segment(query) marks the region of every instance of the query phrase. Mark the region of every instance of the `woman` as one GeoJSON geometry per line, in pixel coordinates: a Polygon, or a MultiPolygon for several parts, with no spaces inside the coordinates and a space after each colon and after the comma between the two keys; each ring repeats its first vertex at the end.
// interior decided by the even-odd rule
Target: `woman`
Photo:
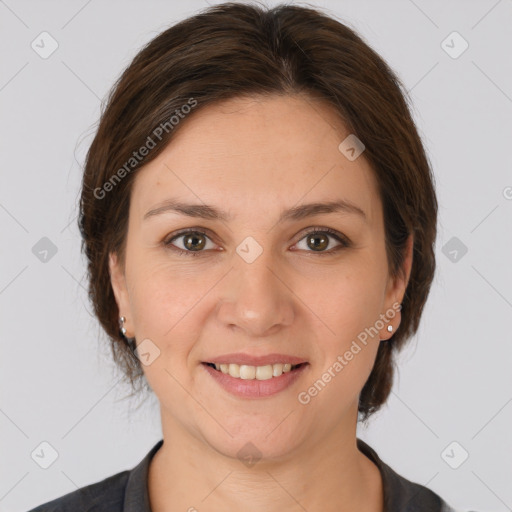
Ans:
{"type": "Polygon", "coordinates": [[[285,5],[268,10],[255,6],[231,3],[217,5],[172,27],[151,41],[133,60],[113,89],[85,163],[79,222],[88,263],[90,295],[97,316],[111,340],[114,357],[133,385],[146,380],[160,402],[163,437],[134,470],[119,473],[33,510],[167,511],[172,510],[316,511],[453,511],[432,491],[395,473],[356,433],[357,420],[365,421],[385,403],[392,388],[394,356],[417,330],[434,274],[437,206],[431,170],[398,79],[382,59],[349,28],[313,9],[285,5]]]}

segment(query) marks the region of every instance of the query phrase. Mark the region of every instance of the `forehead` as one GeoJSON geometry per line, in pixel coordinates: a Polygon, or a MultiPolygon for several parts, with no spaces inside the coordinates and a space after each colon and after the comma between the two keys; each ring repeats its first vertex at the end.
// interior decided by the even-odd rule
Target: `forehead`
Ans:
{"type": "Polygon", "coordinates": [[[201,108],[186,118],[170,143],[156,158],[137,172],[132,192],[133,208],[141,215],[154,204],[171,196],[211,204],[250,215],[265,205],[276,203],[276,211],[303,202],[344,198],[356,203],[367,213],[370,222],[379,209],[380,201],[373,172],[363,155],[351,162],[339,149],[340,143],[350,135],[332,107],[321,101],[302,96],[262,96],[231,99],[201,108]]]}

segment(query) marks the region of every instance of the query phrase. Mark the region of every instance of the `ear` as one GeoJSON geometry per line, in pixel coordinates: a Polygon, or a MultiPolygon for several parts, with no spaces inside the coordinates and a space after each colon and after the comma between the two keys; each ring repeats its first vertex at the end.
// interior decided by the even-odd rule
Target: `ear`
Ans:
{"type": "Polygon", "coordinates": [[[401,270],[402,270],[397,276],[389,278],[386,292],[385,307],[385,311],[393,309],[396,313],[381,331],[381,340],[389,339],[398,328],[401,316],[400,311],[396,311],[396,304],[401,304],[408,284],[412,267],[413,258],[414,236],[410,233],[404,251],[404,259],[401,270]],[[388,324],[393,327],[392,333],[387,331],[388,324]]]}
{"type": "Polygon", "coordinates": [[[124,316],[125,318],[124,326],[127,330],[126,337],[133,337],[133,316],[132,316],[124,269],[119,260],[117,253],[113,252],[109,254],[109,269],[111,285],[112,287],[119,312],[119,316],[124,316]]]}

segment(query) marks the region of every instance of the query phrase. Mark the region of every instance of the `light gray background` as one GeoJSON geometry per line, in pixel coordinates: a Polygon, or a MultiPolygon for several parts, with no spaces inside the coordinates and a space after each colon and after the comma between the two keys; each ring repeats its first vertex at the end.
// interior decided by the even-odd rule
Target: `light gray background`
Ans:
{"type": "MultiPolygon", "coordinates": [[[[0,0],[1,73],[0,78],[1,181],[0,194],[1,254],[0,274],[1,380],[0,425],[1,430],[0,511],[22,511],[123,470],[132,468],[161,436],[158,403],[154,398],[134,412],[120,399],[128,390],[117,385],[120,375],[114,371],[108,349],[87,300],[76,213],[81,166],[100,112],[100,101],[141,46],[170,25],[208,5],[203,1],[43,1],[0,0]],[[59,458],[45,471],[32,460],[31,453],[44,440],[56,448],[59,458]],[[48,59],[42,59],[30,46],[42,31],[48,31],[60,46],[48,59]],[[56,245],[58,252],[44,264],[32,253],[33,246],[44,236],[56,245]]],[[[512,0],[476,1],[317,1],[310,4],[325,8],[357,30],[391,64],[412,94],[415,117],[435,172],[440,207],[437,274],[419,332],[400,357],[400,371],[387,406],[359,433],[398,473],[433,489],[457,509],[502,512],[512,508],[512,351],[510,321],[512,314],[512,177],[511,166],[512,60],[512,0]],[[469,43],[469,48],[455,60],[446,53],[440,43],[455,30],[469,43]],[[440,454],[454,440],[470,454],[458,469],[450,468],[440,454]],[[455,236],[469,249],[456,263],[443,254],[443,248],[455,236]]],[[[461,456],[459,448],[450,453],[452,460],[461,456]]]]}

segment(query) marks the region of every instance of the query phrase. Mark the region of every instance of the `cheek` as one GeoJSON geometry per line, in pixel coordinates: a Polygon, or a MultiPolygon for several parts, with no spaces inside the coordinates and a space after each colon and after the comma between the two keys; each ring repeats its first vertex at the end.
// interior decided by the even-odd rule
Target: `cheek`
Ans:
{"type": "Polygon", "coordinates": [[[317,337],[316,357],[320,363],[315,370],[309,383],[311,387],[303,390],[303,399],[314,402],[319,414],[325,414],[327,424],[337,422],[340,414],[356,404],[360,393],[372,370],[381,339],[373,328],[379,317],[381,304],[380,293],[376,289],[377,277],[368,272],[364,275],[352,274],[331,280],[326,292],[316,294],[316,302],[311,308],[318,312],[322,320],[330,329],[323,329],[329,335],[317,337]]]}
{"type": "Polygon", "coordinates": [[[385,269],[376,262],[365,261],[359,256],[336,271],[331,270],[327,279],[317,280],[315,290],[308,304],[327,328],[321,330],[326,334],[317,338],[317,357],[321,363],[314,378],[320,379],[319,387],[326,383],[328,390],[324,395],[324,400],[329,403],[333,400],[345,405],[357,399],[358,394],[366,381],[372,369],[380,342],[380,338],[375,325],[382,311],[382,301],[385,279],[385,269]]]}
{"type": "Polygon", "coordinates": [[[382,311],[382,300],[385,288],[382,270],[374,263],[359,262],[358,264],[346,265],[337,270],[333,270],[324,278],[314,281],[315,287],[310,282],[303,283],[303,296],[309,296],[307,303],[329,329],[330,338],[337,340],[338,349],[348,343],[366,329],[374,325],[382,311]]]}
{"type": "Polygon", "coordinates": [[[181,262],[175,263],[171,265],[165,251],[160,248],[152,250],[140,248],[135,242],[131,248],[130,259],[126,261],[129,272],[130,292],[133,318],[139,335],[159,340],[168,337],[178,323],[204,294],[206,285],[203,280],[195,278],[191,266],[181,262]]]}
{"type": "Polygon", "coordinates": [[[150,366],[145,367],[145,373],[154,375],[163,373],[162,369],[167,369],[178,377],[184,372],[183,361],[187,362],[189,355],[201,333],[205,321],[204,314],[205,297],[215,282],[212,276],[204,275],[204,279],[198,279],[196,273],[183,265],[178,268],[156,258],[147,258],[132,267],[137,270],[131,275],[132,291],[132,312],[136,329],[135,334],[138,342],[148,339],[157,347],[155,351],[161,353],[150,366]]]}
{"type": "Polygon", "coordinates": [[[145,343],[151,354],[151,363],[142,367],[148,383],[158,396],[165,400],[165,397],[171,397],[175,404],[184,402],[186,398],[179,383],[185,383],[187,378],[187,364],[190,352],[199,336],[199,324],[194,316],[197,312],[194,306],[204,294],[200,286],[195,288],[191,287],[191,278],[172,272],[163,266],[156,265],[141,271],[137,276],[133,294],[133,306],[137,343],[145,343]]]}

